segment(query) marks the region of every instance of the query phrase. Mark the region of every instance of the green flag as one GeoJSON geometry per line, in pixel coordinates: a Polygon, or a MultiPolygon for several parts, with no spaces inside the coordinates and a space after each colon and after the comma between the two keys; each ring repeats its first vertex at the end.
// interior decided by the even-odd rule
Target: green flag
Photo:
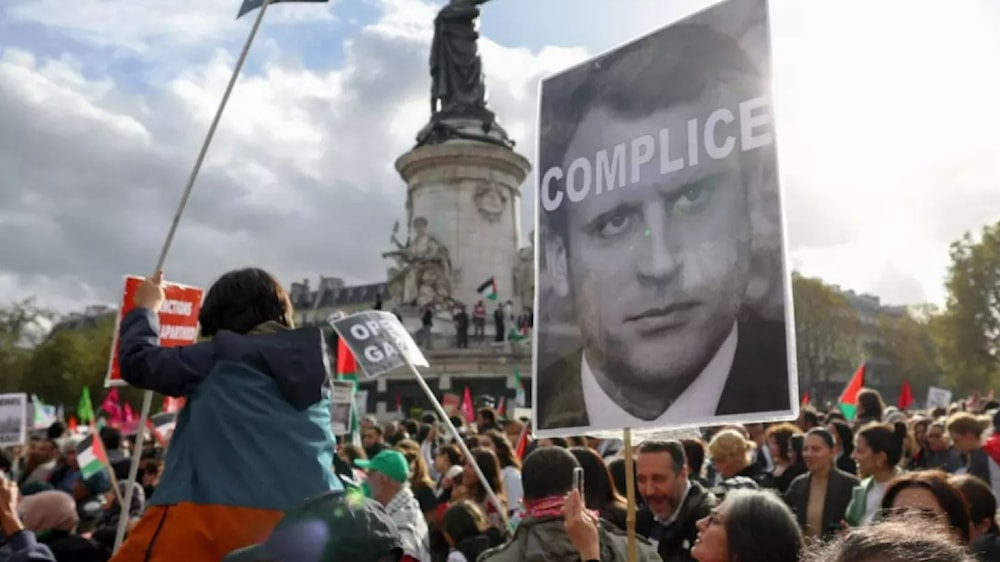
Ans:
{"type": "Polygon", "coordinates": [[[89,389],[89,387],[84,387],[80,397],[77,409],[77,416],[80,423],[85,424],[92,422],[95,418],[91,399],[89,389]]]}

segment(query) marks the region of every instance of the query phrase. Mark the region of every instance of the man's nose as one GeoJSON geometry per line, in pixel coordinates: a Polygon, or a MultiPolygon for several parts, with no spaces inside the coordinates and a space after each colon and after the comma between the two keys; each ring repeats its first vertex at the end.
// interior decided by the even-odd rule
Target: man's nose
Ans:
{"type": "Polygon", "coordinates": [[[683,264],[680,251],[676,240],[671,240],[669,218],[664,203],[659,202],[647,205],[643,212],[645,227],[643,234],[644,253],[638,261],[637,272],[639,280],[654,284],[663,284],[671,282],[681,270],[683,264]]]}

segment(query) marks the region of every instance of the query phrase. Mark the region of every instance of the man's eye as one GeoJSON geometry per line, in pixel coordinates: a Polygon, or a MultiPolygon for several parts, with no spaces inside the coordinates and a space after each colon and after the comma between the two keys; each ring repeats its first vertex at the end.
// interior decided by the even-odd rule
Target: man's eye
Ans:
{"type": "Polygon", "coordinates": [[[619,235],[628,230],[633,222],[633,217],[625,213],[615,213],[597,225],[597,232],[603,237],[613,237],[619,235]]]}
{"type": "Polygon", "coordinates": [[[674,201],[672,207],[674,211],[683,214],[690,212],[698,208],[708,197],[710,190],[702,185],[698,184],[690,187],[681,192],[674,201]]]}

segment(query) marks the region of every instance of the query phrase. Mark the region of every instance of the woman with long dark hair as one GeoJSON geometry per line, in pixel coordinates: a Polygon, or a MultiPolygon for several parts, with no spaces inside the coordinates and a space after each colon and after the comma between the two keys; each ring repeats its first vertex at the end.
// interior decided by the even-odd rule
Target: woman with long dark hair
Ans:
{"type": "Polygon", "coordinates": [[[521,462],[506,435],[498,430],[491,430],[485,434],[500,463],[501,469],[501,474],[508,503],[508,514],[514,514],[520,507],[523,496],[523,487],[521,477],[521,462]]]}
{"type": "Polygon", "coordinates": [[[603,460],[594,450],[582,447],[575,447],[569,450],[577,460],[584,472],[584,500],[586,508],[597,512],[600,517],[612,523],[621,529],[626,529],[627,502],[616,490],[609,471],[603,460]]]}
{"type": "Polygon", "coordinates": [[[691,550],[691,557],[698,562],[797,562],[803,547],[803,539],[797,523],[789,508],[772,492],[756,490],[734,490],[726,495],[725,500],[706,517],[698,522],[698,536],[691,550]]]}
{"type": "Polygon", "coordinates": [[[891,480],[902,473],[898,466],[902,458],[903,450],[903,443],[907,433],[906,425],[900,421],[894,425],[875,423],[863,427],[858,433],[855,439],[855,450],[852,456],[857,464],[859,477],[863,479],[852,493],[853,497],[845,515],[846,522],[853,526],[871,523],[879,511],[882,499],[891,480]]]}
{"type": "Polygon", "coordinates": [[[285,512],[307,498],[344,487],[333,471],[335,442],[331,429],[328,357],[322,332],[317,328],[295,329],[289,296],[272,275],[260,269],[250,268],[226,273],[209,288],[199,315],[201,343],[180,347],[160,348],[158,312],[165,300],[162,272],[142,283],[134,296],[135,308],[120,320],[118,357],[123,379],[130,385],[174,397],[187,396],[186,406],[179,414],[167,456],[165,470],[148,509],[114,557],[114,562],[217,562],[232,551],[255,543],[267,535],[285,512]]]}
{"type": "Polygon", "coordinates": [[[968,545],[971,539],[971,519],[967,502],[961,492],[948,482],[947,474],[939,471],[921,471],[901,475],[891,482],[882,500],[881,507],[888,516],[901,512],[914,512],[942,522],[945,528],[951,531],[959,542],[968,545]]]}

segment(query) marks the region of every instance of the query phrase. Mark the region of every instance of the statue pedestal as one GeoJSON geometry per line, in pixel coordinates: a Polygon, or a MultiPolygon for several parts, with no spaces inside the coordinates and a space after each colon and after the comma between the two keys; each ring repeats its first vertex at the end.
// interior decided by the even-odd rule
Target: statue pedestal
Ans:
{"type": "MultiPolygon", "coordinates": [[[[407,185],[407,219],[411,229],[416,218],[426,218],[428,233],[447,248],[451,264],[451,298],[465,304],[471,316],[473,304],[481,299],[476,289],[490,278],[495,278],[500,303],[512,299],[518,312],[521,305],[514,286],[514,275],[520,244],[520,187],[531,169],[530,163],[522,156],[502,145],[482,141],[455,139],[439,144],[420,146],[401,156],[396,163],[396,168],[407,185]]],[[[449,124],[457,128],[470,130],[473,124],[457,121],[449,124]]],[[[488,329],[492,327],[492,313],[497,304],[488,303],[488,329]]],[[[504,134],[500,128],[487,135],[499,137],[504,134]]],[[[435,322],[435,328],[442,323],[442,319],[435,322]]]]}

